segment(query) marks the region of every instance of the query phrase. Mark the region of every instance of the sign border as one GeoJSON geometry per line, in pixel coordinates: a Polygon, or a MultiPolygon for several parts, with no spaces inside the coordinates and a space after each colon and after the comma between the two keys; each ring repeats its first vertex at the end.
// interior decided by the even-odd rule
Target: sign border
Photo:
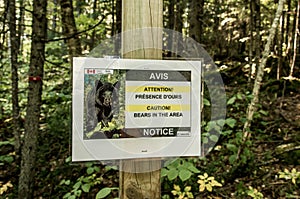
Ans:
{"type": "Polygon", "coordinates": [[[88,58],[86,57],[75,57],[73,60],[73,82],[72,105],[72,141],[71,145],[73,162],[82,161],[108,160],[119,159],[167,157],[194,156],[201,156],[201,112],[200,108],[201,100],[201,73],[202,61],[160,60],[123,59],[88,58]],[[132,70],[159,70],[182,71],[191,71],[191,86],[192,90],[191,103],[191,137],[150,137],[115,139],[105,139],[83,140],[83,133],[84,98],[84,71],[88,68],[115,70],[119,69],[132,70]]]}

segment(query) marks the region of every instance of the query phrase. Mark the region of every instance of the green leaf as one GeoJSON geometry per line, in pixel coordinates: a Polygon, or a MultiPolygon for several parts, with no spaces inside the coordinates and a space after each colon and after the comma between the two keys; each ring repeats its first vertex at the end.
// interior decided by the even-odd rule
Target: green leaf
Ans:
{"type": "Polygon", "coordinates": [[[191,176],[192,174],[189,170],[183,169],[184,170],[180,170],[179,173],[179,178],[183,181],[184,181],[188,180],[191,176]]]}
{"type": "Polygon", "coordinates": [[[237,99],[242,100],[243,98],[243,94],[239,93],[237,95],[237,99]]]}
{"type": "Polygon", "coordinates": [[[225,120],[223,119],[219,119],[218,121],[217,119],[217,124],[220,126],[224,126],[225,122],[225,120]]]}
{"type": "Polygon", "coordinates": [[[226,135],[225,136],[229,135],[234,131],[230,130],[225,130],[227,131],[222,131],[222,135],[226,135]]]}
{"type": "Polygon", "coordinates": [[[8,155],[2,155],[4,156],[0,156],[0,161],[3,162],[11,163],[15,160],[14,159],[12,156],[8,155]]]}
{"type": "Polygon", "coordinates": [[[211,105],[209,100],[208,100],[204,98],[203,100],[203,104],[206,106],[210,106],[211,105]]]}
{"type": "Polygon", "coordinates": [[[209,121],[207,124],[207,126],[205,128],[206,131],[209,131],[216,128],[217,125],[215,121],[209,121]]]}
{"type": "Polygon", "coordinates": [[[236,122],[236,120],[232,118],[227,118],[225,121],[225,122],[229,127],[233,128],[235,126],[236,122]]]}
{"type": "Polygon", "coordinates": [[[100,172],[100,168],[97,166],[95,166],[93,167],[95,172],[100,172]]]}
{"type": "Polygon", "coordinates": [[[0,146],[5,145],[14,145],[14,142],[10,141],[0,141],[0,146]]]}
{"type": "Polygon", "coordinates": [[[74,189],[78,189],[81,185],[82,184],[80,180],[79,182],[75,183],[73,187],[74,189]]]}
{"type": "Polygon", "coordinates": [[[96,199],[100,199],[104,198],[110,194],[111,192],[111,188],[105,188],[101,189],[98,193],[97,192],[96,199]]]}
{"type": "Polygon", "coordinates": [[[207,137],[203,137],[202,139],[202,143],[207,144],[208,142],[208,138],[207,137]]]}
{"type": "Polygon", "coordinates": [[[71,193],[70,192],[66,193],[63,197],[64,198],[69,198],[71,195],[71,193]]]}
{"type": "Polygon", "coordinates": [[[169,170],[165,169],[167,168],[162,168],[161,171],[161,177],[163,177],[167,176],[169,170]]]}
{"type": "Polygon", "coordinates": [[[91,185],[89,184],[83,184],[81,187],[83,191],[87,193],[87,191],[88,193],[91,187],[91,185]]]}
{"type": "Polygon", "coordinates": [[[94,168],[92,167],[88,167],[86,172],[87,172],[88,175],[92,174],[94,172],[94,168]]]}
{"type": "Polygon", "coordinates": [[[72,158],[71,160],[71,156],[70,156],[66,158],[65,161],[67,163],[71,162],[72,158]]]}
{"type": "Polygon", "coordinates": [[[209,138],[211,140],[214,142],[217,142],[219,138],[217,135],[210,135],[209,138]]]}
{"type": "Polygon", "coordinates": [[[93,165],[93,163],[91,162],[85,163],[85,166],[88,167],[92,167],[93,165]]]}
{"type": "Polygon", "coordinates": [[[268,116],[268,112],[263,110],[259,110],[259,114],[260,113],[265,116],[268,116]]]}
{"type": "Polygon", "coordinates": [[[167,176],[170,181],[175,180],[173,179],[177,178],[178,174],[178,170],[176,169],[170,169],[167,176]]]}
{"type": "Polygon", "coordinates": [[[79,196],[77,197],[81,196],[82,190],[79,189],[79,190],[74,191],[75,196],[79,196]]]}
{"type": "Polygon", "coordinates": [[[189,166],[188,168],[191,172],[196,173],[200,173],[200,169],[199,171],[195,166],[189,166]]]}
{"type": "Polygon", "coordinates": [[[226,143],[226,147],[232,152],[236,153],[238,149],[236,145],[228,143],[227,145],[226,143]]]}
{"type": "Polygon", "coordinates": [[[76,199],[76,196],[74,195],[72,195],[67,198],[69,199],[76,199]]]}
{"type": "Polygon", "coordinates": [[[227,101],[227,105],[230,105],[234,103],[236,99],[236,97],[234,96],[232,97],[227,101]]]}
{"type": "Polygon", "coordinates": [[[185,164],[187,169],[194,173],[200,173],[200,170],[199,170],[195,167],[193,163],[189,162],[186,162],[185,164]]]}
{"type": "Polygon", "coordinates": [[[238,155],[234,154],[230,156],[229,159],[230,164],[233,164],[236,160],[237,156],[238,155]]]}
{"type": "Polygon", "coordinates": [[[86,183],[91,181],[92,176],[85,176],[87,177],[82,176],[81,181],[86,183]]]}

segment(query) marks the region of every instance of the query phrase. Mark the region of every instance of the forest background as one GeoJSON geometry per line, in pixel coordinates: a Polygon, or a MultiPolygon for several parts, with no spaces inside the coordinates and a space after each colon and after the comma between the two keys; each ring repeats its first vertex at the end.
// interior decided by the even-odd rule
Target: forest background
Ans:
{"type": "MultiPolygon", "coordinates": [[[[252,91],[263,56],[263,51],[268,39],[279,0],[163,0],[163,23],[164,27],[178,32],[199,42],[213,58],[223,78],[227,97],[227,115],[225,120],[210,122],[208,118],[211,106],[210,94],[204,93],[202,124],[202,139],[204,143],[214,139],[217,143],[208,155],[202,158],[179,159],[161,170],[161,194],[164,199],[175,198],[300,198],[300,100],[299,17],[299,0],[287,0],[271,43],[264,68],[264,73],[256,106],[251,123],[245,134],[245,124],[247,120],[247,108],[254,96],[252,91]],[[219,140],[209,134],[212,129],[221,136],[219,140]]],[[[38,1],[24,0],[2,0],[0,4],[0,65],[1,69],[0,74],[0,133],[0,198],[118,198],[118,171],[115,167],[91,163],[71,164],[70,160],[71,100],[71,79],[72,57],[88,55],[97,45],[121,32],[121,0],[87,0],[83,1],[43,0],[38,1]]],[[[177,56],[166,52],[162,52],[165,58],[177,56]]]]}

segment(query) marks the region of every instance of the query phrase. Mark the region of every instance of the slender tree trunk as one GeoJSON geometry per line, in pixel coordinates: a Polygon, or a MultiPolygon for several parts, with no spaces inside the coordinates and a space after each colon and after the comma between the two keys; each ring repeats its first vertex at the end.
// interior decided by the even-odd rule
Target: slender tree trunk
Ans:
{"type": "Polygon", "coordinates": [[[18,160],[18,158],[20,154],[20,122],[18,92],[18,56],[19,48],[18,39],[19,35],[15,34],[17,33],[16,26],[16,4],[15,0],[10,0],[9,3],[9,19],[10,41],[10,51],[11,69],[12,91],[12,96],[13,118],[13,133],[15,141],[15,150],[18,160]]]}
{"type": "Polygon", "coordinates": [[[281,73],[283,62],[283,52],[282,52],[284,36],[284,25],[285,13],[284,11],[280,19],[280,27],[278,31],[278,61],[276,77],[277,80],[280,80],[281,73]]]}
{"type": "Polygon", "coordinates": [[[190,3],[189,23],[190,27],[189,28],[189,37],[193,38],[196,41],[200,43],[202,42],[203,29],[203,25],[202,20],[204,12],[204,0],[192,0],[190,3]]]}
{"type": "Polygon", "coordinates": [[[260,15],[260,0],[252,0],[252,5],[253,13],[252,11],[253,17],[253,21],[255,36],[253,39],[254,39],[255,59],[256,69],[257,69],[259,65],[260,59],[261,49],[260,51],[261,46],[260,25],[261,18],[260,15]]]}
{"type": "Polygon", "coordinates": [[[285,37],[285,43],[287,46],[285,54],[288,55],[289,55],[289,50],[290,52],[291,44],[290,46],[292,35],[289,33],[293,31],[290,31],[290,24],[291,8],[291,0],[287,0],[287,7],[286,22],[285,37]]]}
{"type": "Polygon", "coordinates": [[[122,0],[116,0],[116,15],[115,32],[115,37],[114,52],[115,55],[119,55],[121,50],[121,38],[120,34],[122,30],[122,0]]]}
{"type": "Polygon", "coordinates": [[[275,36],[276,30],[278,26],[280,18],[282,14],[285,1],[286,0],[280,0],[278,6],[272,25],[270,29],[269,34],[265,48],[262,54],[262,58],[259,66],[258,69],[252,93],[253,93],[253,97],[249,105],[247,110],[246,121],[243,128],[243,143],[239,148],[237,156],[237,160],[238,159],[243,149],[245,143],[249,138],[251,135],[250,129],[252,120],[253,120],[253,116],[257,109],[257,107],[259,100],[259,94],[262,81],[264,75],[264,71],[268,57],[270,53],[272,44],[275,36]]]}
{"type": "MultiPolygon", "coordinates": [[[[186,4],[183,1],[177,0],[175,4],[174,24],[173,30],[182,34],[183,32],[183,17],[184,9],[186,4]]],[[[174,34],[172,40],[172,52],[174,52],[176,57],[177,56],[182,53],[180,52],[183,48],[183,42],[182,38],[179,38],[175,36],[179,34],[174,34]]]]}
{"type": "MultiPolygon", "coordinates": [[[[90,50],[91,50],[93,49],[96,42],[95,39],[96,33],[96,29],[93,29],[91,39],[89,43],[90,50]]],[[[93,7],[93,9],[92,16],[94,20],[97,18],[97,12],[96,14],[97,10],[97,0],[94,0],[93,7]]]]}
{"type": "Polygon", "coordinates": [[[300,0],[298,0],[297,11],[296,10],[295,21],[295,25],[294,38],[293,51],[293,55],[290,62],[290,68],[291,66],[289,77],[292,77],[297,55],[298,38],[299,32],[300,34],[299,29],[299,20],[300,4],[300,0]]]}
{"type": "MultiPolygon", "coordinates": [[[[18,37],[18,42],[19,52],[22,52],[23,45],[21,37],[23,35],[24,31],[24,14],[25,16],[24,12],[25,8],[24,10],[24,0],[20,0],[18,1],[19,3],[19,10],[18,27],[17,31],[18,37]]],[[[22,62],[22,60],[18,60],[21,62],[22,62]]]]}
{"type": "Polygon", "coordinates": [[[33,188],[34,182],[36,153],[38,136],[39,136],[39,125],[41,105],[42,85],[43,71],[44,61],[45,43],[47,32],[47,20],[46,18],[47,0],[41,0],[37,1],[33,1],[32,41],[31,48],[30,66],[29,73],[29,78],[28,101],[25,122],[25,129],[24,144],[22,150],[21,171],[19,181],[19,199],[29,199],[33,198],[33,188]]]}
{"type": "Polygon", "coordinates": [[[61,7],[61,17],[63,29],[63,33],[64,35],[67,39],[67,43],[69,54],[70,61],[72,64],[72,59],[73,57],[81,55],[82,51],[81,50],[81,46],[79,37],[76,35],[77,31],[75,20],[73,12],[73,7],[72,0],[59,0],[59,3],[61,7]]]}
{"type": "MultiPolygon", "coordinates": [[[[0,30],[0,57],[2,61],[4,59],[4,55],[5,49],[4,51],[5,44],[4,46],[6,39],[6,23],[8,15],[8,13],[4,11],[3,13],[4,13],[1,17],[1,22],[3,25],[0,30]]],[[[9,0],[4,0],[4,8],[2,9],[7,10],[8,10],[9,6],[9,0]]]]}
{"type": "Polygon", "coordinates": [[[250,23],[249,28],[250,36],[249,53],[249,64],[250,68],[249,69],[249,73],[248,82],[251,83],[251,79],[255,72],[255,70],[253,66],[253,60],[254,38],[254,25],[255,27],[254,20],[254,15],[253,0],[250,0],[249,4],[250,8],[250,23]]]}
{"type": "Polygon", "coordinates": [[[48,39],[54,39],[52,38],[56,37],[57,19],[57,10],[58,4],[57,0],[53,0],[54,7],[52,13],[51,27],[51,31],[49,32],[48,39]]]}

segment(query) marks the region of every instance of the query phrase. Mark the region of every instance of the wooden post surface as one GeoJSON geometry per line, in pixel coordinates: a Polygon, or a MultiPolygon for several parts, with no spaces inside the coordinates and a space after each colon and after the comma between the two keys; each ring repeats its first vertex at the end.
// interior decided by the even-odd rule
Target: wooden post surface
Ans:
{"type": "MultiPolygon", "coordinates": [[[[163,10],[163,0],[122,0],[122,58],[141,59],[162,59],[162,28],[163,22],[162,18],[163,10]]],[[[157,199],[161,198],[160,186],[160,177],[161,159],[134,159],[132,160],[122,160],[120,163],[120,199],[157,199]]]]}

